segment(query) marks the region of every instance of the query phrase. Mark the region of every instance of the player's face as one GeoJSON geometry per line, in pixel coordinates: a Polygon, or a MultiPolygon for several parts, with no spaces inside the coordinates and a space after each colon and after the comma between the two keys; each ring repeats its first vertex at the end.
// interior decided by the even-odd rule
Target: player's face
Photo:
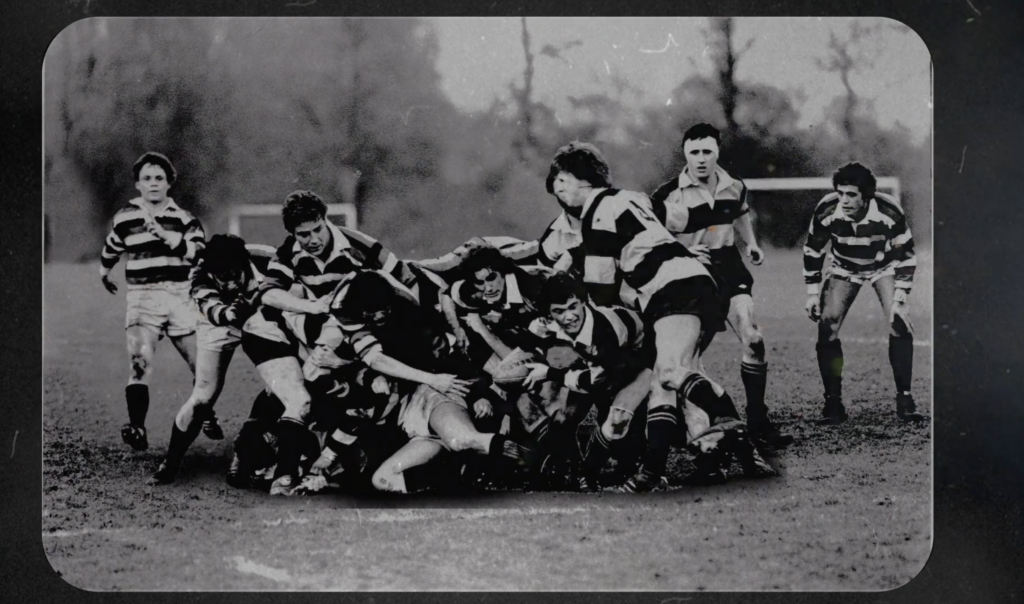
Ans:
{"type": "Polygon", "coordinates": [[[552,304],[549,311],[552,319],[564,330],[567,335],[574,336],[579,333],[582,328],[584,321],[584,306],[579,299],[573,296],[566,302],[562,304],[552,304]]]}
{"type": "Polygon", "coordinates": [[[141,168],[136,187],[146,201],[157,203],[161,202],[165,200],[170,186],[167,175],[162,167],[152,164],[146,164],[141,168]]]}
{"type": "Polygon", "coordinates": [[[329,248],[331,241],[331,233],[327,227],[325,219],[320,219],[316,221],[304,223],[295,228],[293,234],[302,249],[311,255],[318,256],[324,253],[325,250],[329,248]]]}
{"type": "Polygon", "coordinates": [[[716,171],[719,154],[718,145],[714,138],[708,137],[703,139],[687,140],[684,144],[684,153],[690,174],[700,179],[707,179],[716,171]]]}
{"type": "Polygon", "coordinates": [[[216,273],[211,275],[219,290],[228,297],[233,296],[242,290],[245,284],[245,272],[241,270],[222,273],[216,273]]]}
{"type": "Polygon", "coordinates": [[[574,208],[582,208],[592,188],[589,182],[578,179],[570,173],[562,171],[558,175],[554,180],[552,187],[555,196],[562,203],[563,207],[574,208]]]}
{"type": "Polygon", "coordinates": [[[471,280],[478,297],[488,304],[497,304],[501,301],[505,286],[505,279],[503,275],[493,269],[485,268],[476,272],[471,280]]]}
{"type": "Polygon", "coordinates": [[[374,327],[382,327],[387,321],[390,314],[390,309],[386,308],[382,308],[377,310],[367,312],[363,314],[362,319],[365,324],[374,327]]]}
{"type": "Polygon", "coordinates": [[[836,189],[840,199],[840,207],[847,216],[852,218],[861,216],[867,206],[867,202],[863,197],[858,187],[853,185],[840,185],[836,189]]]}

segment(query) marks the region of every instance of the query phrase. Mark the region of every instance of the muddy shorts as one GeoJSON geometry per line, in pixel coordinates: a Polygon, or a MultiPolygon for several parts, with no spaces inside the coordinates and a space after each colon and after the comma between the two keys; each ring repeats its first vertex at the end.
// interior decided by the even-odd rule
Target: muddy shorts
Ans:
{"type": "Polygon", "coordinates": [[[196,326],[201,314],[189,294],[189,282],[167,283],[149,287],[129,287],[126,294],[127,302],[126,329],[135,326],[141,326],[151,329],[161,338],[165,335],[176,338],[190,335],[196,331],[196,326]]]}

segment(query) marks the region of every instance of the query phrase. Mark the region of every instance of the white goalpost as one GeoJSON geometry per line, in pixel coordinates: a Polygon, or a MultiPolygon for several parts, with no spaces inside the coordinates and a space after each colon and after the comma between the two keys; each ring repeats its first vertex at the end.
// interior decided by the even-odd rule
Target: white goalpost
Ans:
{"type": "MultiPolygon", "coordinates": [[[[832,179],[829,177],[794,177],[792,178],[751,178],[742,180],[750,191],[775,191],[798,190],[833,190],[832,179]]],[[[898,177],[876,177],[877,189],[888,193],[894,197],[898,204],[902,205],[900,183],[898,177]]]]}

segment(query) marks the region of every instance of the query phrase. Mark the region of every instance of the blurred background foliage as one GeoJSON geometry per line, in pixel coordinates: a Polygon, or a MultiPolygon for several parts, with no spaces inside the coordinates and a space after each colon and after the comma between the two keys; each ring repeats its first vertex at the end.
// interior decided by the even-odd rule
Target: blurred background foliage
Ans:
{"type": "MultiPolygon", "coordinates": [[[[307,20],[297,36],[294,28],[241,29],[217,19],[133,19],[92,19],[75,23],[55,39],[44,62],[45,203],[48,259],[81,262],[97,257],[113,213],[135,193],[130,164],[146,150],[158,150],[170,156],[180,174],[171,196],[202,219],[209,234],[226,229],[226,209],[237,203],[279,203],[292,189],[311,188],[330,202],[356,202],[361,228],[407,258],[442,254],[471,236],[501,234],[534,239],[559,211],[543,187],[552,152],[572,139],[596,142],[609,160],[616,186],[649,192],[682,169],[681,135],[691,124],[707,120],[724,130],[721,165],[737,177],[829,176],[842,162],[862,160],[880,174],[900,177],[904,204],[919,242],[931,240],[931,138],[914,145],[904,126],[880,127],[848,78],[870,48],[872,31],[857,25],[843,41],[834,36],[818,68],[841,78],[846,93],[834,100],[821,127],[798,128],[800,100],[792,92],[736,79],[736,66],[757,47],[737,45],[731,19],[710,19],[704,32],[714,65],[712,75],[693,75],[679,82],[665,106],[633,107],[623,100],[633,84],[613,76],[610,94],[566,95],[581,118],[566,124],[534,94],[534,61],[558,58],[572,44],[539,46],[531,40],[528,20],[522,20],[523,72],[508,74],[511,95],[482,112],[461,111],[442,91],[437,65],[438,37],[428,21],[409,19],[307,20]],[[253,52],[246,40],[256,35],[270,52],[253,52]]],[[[781,247],[799,246],[819,192],[757,194],[753,201],[761,243],[781,247]]]]}

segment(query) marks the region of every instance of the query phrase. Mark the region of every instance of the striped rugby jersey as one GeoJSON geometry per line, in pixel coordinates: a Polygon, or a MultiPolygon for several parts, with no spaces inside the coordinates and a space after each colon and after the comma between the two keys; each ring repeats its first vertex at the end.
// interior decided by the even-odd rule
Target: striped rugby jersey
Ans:
{"type": "Polygon", "coordinates": [[[548,369],[548,379],[577,392],[592,393],[598,390],[611,390],[622,387],[643,369],[654,365],[650,342],[645,344],[643,321],[636,312],[622,307],[601,307],[587,303],[584,310],[585,316],[580,332],[574,337],[566,334],[558,324],[550,320],[534,323],[534,333],[551,343],[558,341],[568,342],[581,358],[567,369],[548,369]]]}
{"type": "Polygon", "coordinates": [[[387,325],[382,328],[365,324],[362,319],[348,312],[345,302],[349,284],[357,272],[345,276],[334,293],[331,308],[332,325],[337,325],[344,340],[352,349],[357,358],[368,365],[377,354],[385,354],[415,368],[428,371],[433,369],[437,361],[446,357],[451,343],[447,337],[447,325],[440,313],[429,304],[423,304],[427,300],[436,300],[439,292],[434,288],[443,286],[436,277],[424,271],[419,283],[413,288],[409,288],[385,271],[378,270],[391,284],[398,295],[397,307],[390,309],[387,325]]]}
{"type": "MultiPolygon", "coordinates": [[[[540,264],[538,255],[540,248],[537,241],[527,241],[516,238],[504,236],[489,236],[476,238],[499,250],[502,256],[519,266],[530,266],[540,264]]],[[[407,261],[412,265],[426,268],[447,282],[452,283],[459,280],[464,276],[458,272],[472,244],[472,240],[461,245],[451,252],[440,257],[429,259],[407,261]]]]}
{"type": "Polygon", "coordinates": [[[146,229],[146,222],[151,214],[146,202],[140,197],[131,200],[115,214],[101,254],[101,274],[107,274],[117,263],[122,254],[127,254],[125,274],[128,287],[142,287],[170,283],[187,284],[196,253],[205,246],[205,233],[201,224],[190,212],[181,209],[170,197],[164,208],[151,216],[164,229],[182,235],[180,243],[173,249],[146,229]]]}
{"type": "Polygon", "coordinates": [[[805,282],[813,293],[821,282],[826,248],[830,241],[834,267],[854,275],[867,275],[892,267],[895,273],[895,286],[910,293],[916,266],[914,243],[903,211],[894,198],[886,194],[876,192],[875,197],[869,201],[867,213],[860,221],[854,222],[842,211],[838,193],[832,192],[821,199],[813,213],[803,254],[805,282]]]}
{"type": "Polygon", "coordinates": [[[200,310],[210,323],[217,326],[228,326],[241,327],[257,310],[261,284],[269,262],[274,257],[276,250],[271,246],[259,244],[245,244],[251,258],[252,277],[246,285],[243,291],[239,292],[231,299],[225,298],[210,274],[205,268],[201,259],[192,270],[190,295],[197,304],[200,310]],[[233,325],[226,320],[226,312],[234,306],[236,319],[233,325]]]}
{"type": "MultiPolygon", "coordinates": [[[[582,222],[584,278],[591,300],[599,306],[632,305],[633,300],[626,298],[626,292],[639,290],[654,281],[663,265],[677,258],[695,258],[693,254],[672,235],[655,215],[648,197],[642,193],[603,188],[593,190],[584,204],[582,222]]],[[[700,275],[709,276],[706,269],[695,262],[685,268],[686,274],[679,273],[678,278],[700,275]]]]}
{"type": "Polygon", "coordinates": [[[733,224],[736,219],[749,212],[747,201],[747,188],[741,180],[735,179],[719,167],[716,171],[717,183],[713,194],[692,180],[685,168],[679,176],[661,185],[651,196],[652,205],[655,213],[680,242],[688,246],[699,244],[707,246],[712,255],[718,250],[735,246],[735,234],[733,224]]]}

